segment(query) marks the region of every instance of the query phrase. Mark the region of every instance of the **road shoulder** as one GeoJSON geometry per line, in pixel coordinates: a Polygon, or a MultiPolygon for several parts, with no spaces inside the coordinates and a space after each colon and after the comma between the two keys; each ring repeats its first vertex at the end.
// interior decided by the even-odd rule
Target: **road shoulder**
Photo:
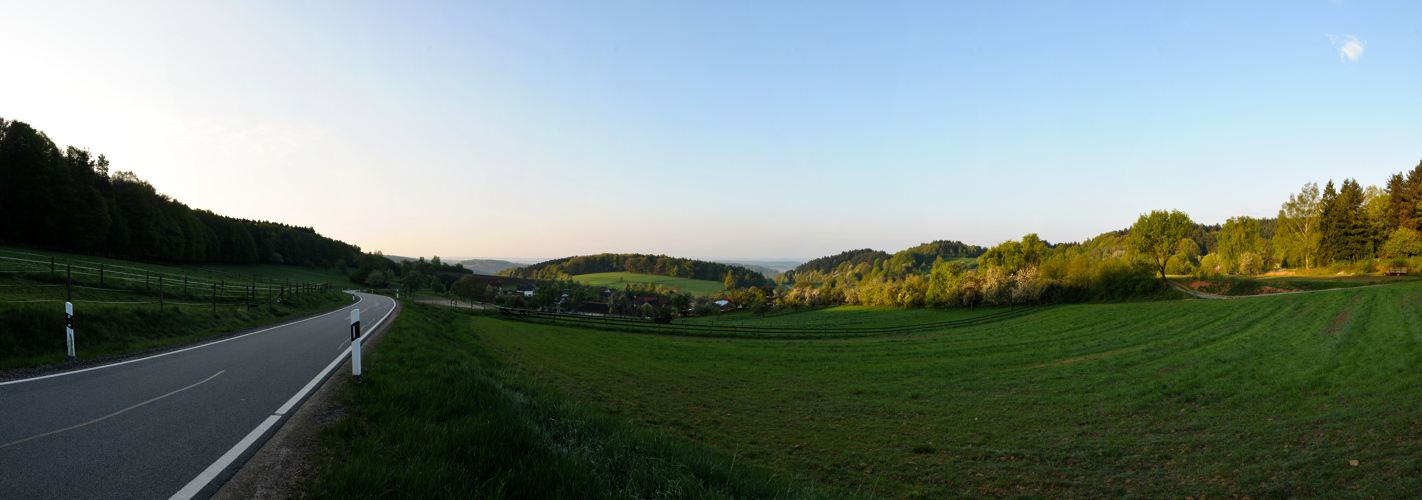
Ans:
{"type": "MultiPolygon", "coordinates": [[[[351,378],[351,364],[348,358],[298,408],[242,467],[214,494],[213,499],[229,500],[236,499],[283,499],[303,496],[298,487],[314,470],[314,461],[320,430],[338,420],[345,412],[345,408],[335,398],[351,378]]],[[[398,300],[390,318],[375,331],[369,334],[363,344],[373,351],[381,342],[399,315],[402,307],[398,300]]]]}

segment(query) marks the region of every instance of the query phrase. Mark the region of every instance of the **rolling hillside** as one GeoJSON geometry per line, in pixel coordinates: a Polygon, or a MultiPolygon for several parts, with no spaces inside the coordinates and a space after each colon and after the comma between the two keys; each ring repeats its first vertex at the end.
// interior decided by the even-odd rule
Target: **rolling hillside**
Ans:
{"type": "Polygon", "coordinates": [[[725,289],[723,284],[713,281],[684,278],[677,278],[645,274],[609,272],[572,276],[579,283],[586,281],[593,285],[620,288],[629,283],[644,285],[648,282],[652,282],[670,287],[680,287],[682,291],[696,295],[713,295],[725,289]]]}

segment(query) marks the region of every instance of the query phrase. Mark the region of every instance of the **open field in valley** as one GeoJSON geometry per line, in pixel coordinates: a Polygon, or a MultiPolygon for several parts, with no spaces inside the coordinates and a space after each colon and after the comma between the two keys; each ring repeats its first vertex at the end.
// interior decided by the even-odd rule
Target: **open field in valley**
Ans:
{"type": "Polygon", "coordinates": [[[628,283],[643,285],[652,282],[669,287],[679,287],[684,292],[700,295],[714,295],[726,289],[722,283],[713,281],[632,273],[610,272],[612,273],[598,273],[573,276],[578,283],[588,282],[592,285],[604,286],[616,289],[624,287],[628,283]]]}
{"type": "Polygon", "coordinates": [[[989,308],[979,308],[973,311],[957,308],[948,309],[928,308],[910,309],[869,306],[833,306],[820,308],[803,308],[797,311],[789,307],[782,307],[763,316],[747,311],[677,319],[676,323],[702,324],[726,326],[767,327],[785,328],[790,327],[821,328],[833,328],[888,327],[969,319],[1002,312],[1007,309],[989,308]]]}
{"type": "MultiPolygon", "coordinates": [[[[583,329],[471,317],[480,344],[560,390],[639,423],[690,439],[787,477],[888,497],[1030,496],[1055,497],[1401,497],[1422,495],[1422,414],[1415,407],[1422,394],[1422,283],[1228,300],[1056,306],[997,323],[902,336],[813,340],[694,338],[583,329]]],[[[834,308],[801,313],[809,323],[844,313],[892,323],[897,315],[918,320],[969,312],[947,311],[834,308]]],[[[742,321],[789,324],[794,314],[742,321]]]]}

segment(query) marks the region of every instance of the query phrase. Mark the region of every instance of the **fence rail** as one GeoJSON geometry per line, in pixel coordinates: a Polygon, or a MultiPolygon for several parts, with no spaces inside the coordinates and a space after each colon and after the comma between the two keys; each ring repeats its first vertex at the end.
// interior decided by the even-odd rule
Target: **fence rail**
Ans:
{"type": "Polygon", "coordinates": [[[328,284],[259,277],[243,281],[229,282],[225,280],[190,276],[105,263],[89,263],[97,268],[51,257],[46,260],[18,257],[13,255],[40,256],[0,249],[0,279],[8,280],[16,278],[33,282],[0,284],[0,304],[14,304],[56,302],[133,305],[155,304],[162,310],[165,305],[210,307],[214,309],[256,305],[280,301],[297,294],[322,292],[333,288],[328,284]],[[84,291],[87,297],[75,297],[79,291],[84,291]],[[133,300],[114,300],[132,295],[133,300]]]}

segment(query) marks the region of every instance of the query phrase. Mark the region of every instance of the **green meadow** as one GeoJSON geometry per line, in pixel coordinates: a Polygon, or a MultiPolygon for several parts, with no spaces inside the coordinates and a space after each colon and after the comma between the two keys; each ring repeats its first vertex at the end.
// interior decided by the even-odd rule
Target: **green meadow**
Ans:
{"type": "MultiPolygon", "coordinates": [[[[509,321],[493,316],[469,317],[469,338],[546,386],[644,428],[664,432],[785,478],[821,485],[832,491],[894,498],[1021,497],[1158,498],[1162,497],[1343,498],[1422,496],[1422,325],[1422,284],[1406,283],[1378,287],[1235,299],[1054,306],[998,322],[902,336],[797,340],[661,336],[509,321]]],[[[713,320],[777,325],[851,323],[931,320],[973,313],[954,311],[834,308],[760,318],[728,316],[713,320]]]]}
{"type": "Polygon", "coordinates": [[[831,306],[819,308],[803,308],[798,311],[790,307],[780,307],[764,315],[757,314],[747,311],[676,319],[676,323],[703,324],[725,326],[767,327],[782,328],[870,328],[899,326],[969,319],[1002,312],[1007,309],[989,308],[978,308],[972,311],[960,308],[943,309],[931,308],[910,309],[870,306],[831,306]]]}
{"type": "Polygon", "coordinates": [[[404,309],[381,344],[367,358],[361,382],[345,386],[346,415],[323,432],[316,474],[303,485],[305,496],[317,498],[504,498],[527,499],[670,498],[709,499],[752,498],[841,498],[850,496],[812,483],[794,481],[734,454],[709,448],[674,434],[646,428],[574,398],[541,381],[541,368],[507,361],[483,346],[474,328],[485,324],[476,312],[405,301],[404,309]]]}
{"type": "Polygon", "coordinates": [[[598,273],[573,276],[573,279],[580,283],[586,282],[592,285],[620,288],[629,283],[644,286],[650,282],[666,286],[670,288],[678,288],[682,291],[696,295],[714,295],[725,290],[723,283],[713,281],[645,274],[614,272],[609,273],[598,273]]]}

